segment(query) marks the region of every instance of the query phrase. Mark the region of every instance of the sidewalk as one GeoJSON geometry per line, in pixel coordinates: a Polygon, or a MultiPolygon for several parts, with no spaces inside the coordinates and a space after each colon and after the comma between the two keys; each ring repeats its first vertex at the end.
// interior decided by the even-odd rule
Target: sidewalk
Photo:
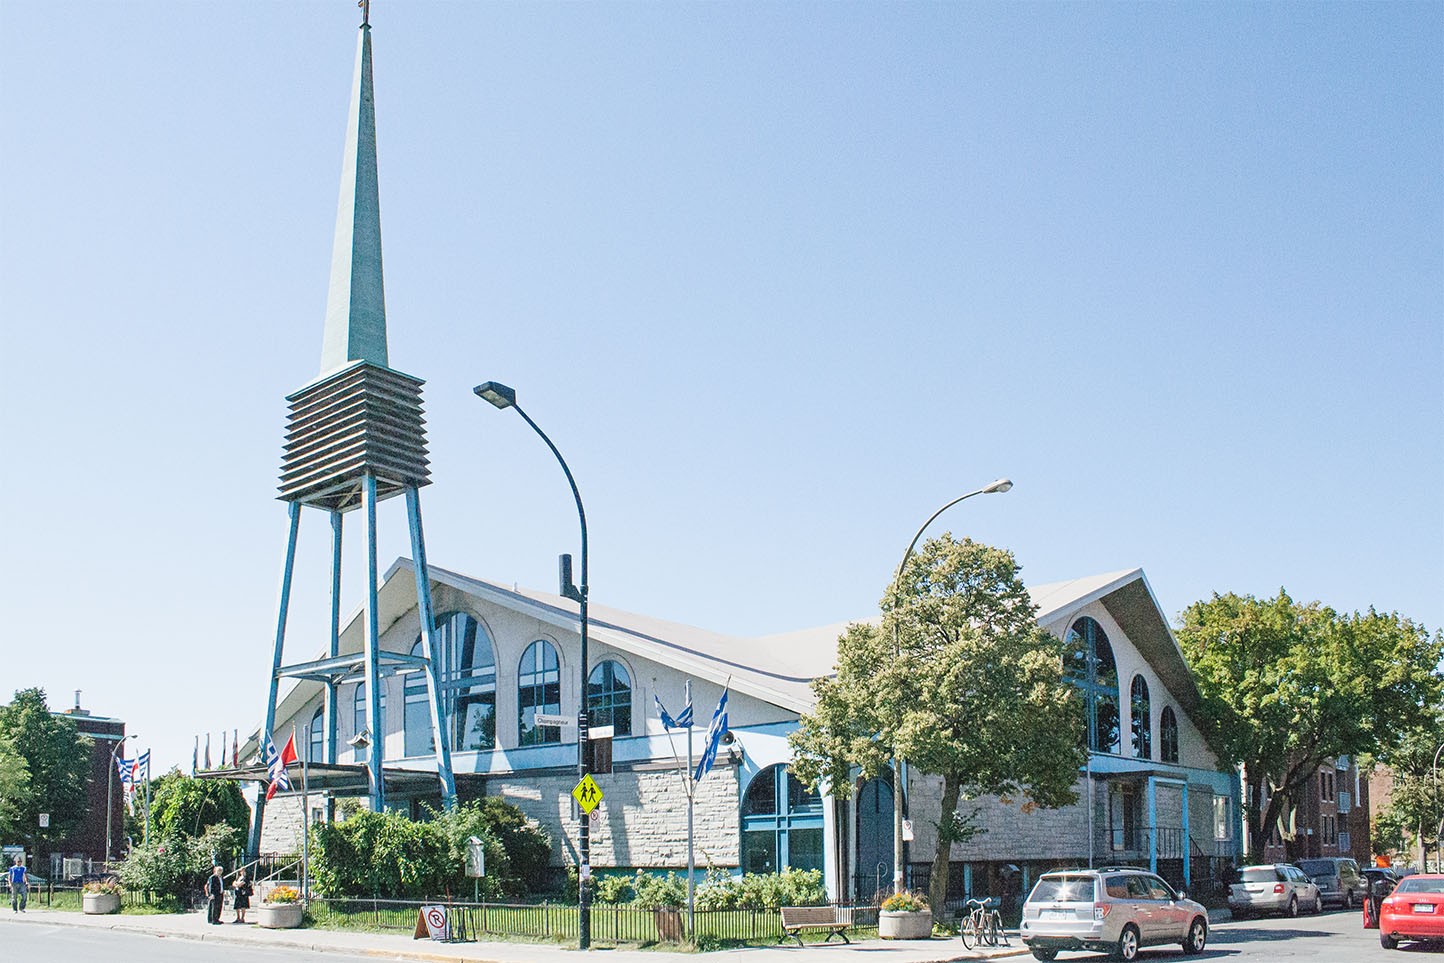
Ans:
{"type": "MultiPolygon", "coordinates": [[[[577,963],[581,951],[551,943],[487,942],[447,944],[413,939],[403,935],[317,929],[267,930],[253,924],[209,926],[201,913],[142,916],[88,916],[81,913],[33,909],[25,914],[0,913],[0,925],[64,925],[261,948],[292,949],[443,963],[577,963]]],[[[1016,935],[1010,937],[1011,946],[967,952],[958,938],[923,941],[858,941],[851,944],[811,944],[799,948],[795,943],[698,953],[660,950],[619,949],[595,950],[610,963],[804,963],[934,963],[1022,956],[1028,953],[1016,935]]]]}

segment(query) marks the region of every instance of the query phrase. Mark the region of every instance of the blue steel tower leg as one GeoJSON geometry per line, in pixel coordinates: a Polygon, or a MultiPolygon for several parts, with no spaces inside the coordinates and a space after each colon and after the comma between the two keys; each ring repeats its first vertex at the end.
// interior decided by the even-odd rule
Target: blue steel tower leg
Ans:
{"type": "MultiPolygon", "coordinates": [[[[289,522],[288,540],[278,597],[278,613],[274,644],[274,652],[265,722],[263,732],[270,733],[274,725],[280,671],[282,663],[284,641],[302,503],[294,500],[288,504],[289,522]]],[[[258,857],[266,801],[264,791],[258,793],[247,849],[249,860],[258,857]]]]}
{"type": "Polygon", "coordinates": [[[383,762],[384,755],[385,727],[380,715],[380,703],[378,581],[376,512],[377,490],[375,477],[368,472],[363,479],[367,534],[367,576],[368,580],[364,642],[365,682],[367,689],[366,719],[370,737],[368,764],[371,809],[376,812],[383,811],[385,800],[383,762]]]}
{"type": "Polygon", "coordinates": [[[418,490],[415,486],[407,486],[405,490],[409,528],[416,582],[419,614],[423,630],[422,634],[424,654],[428,664],[425,669],[443,808],[449,810],[456,806],[456,793],[445,716],[441,702],[439,682],[439,650],[433,609],[418,490]]]}
{"type": "MultiPolygon", "coordinates": [[[[341,612],[341,582],[343,513],[331,511],[333,560],[330,599],[331,605],[331,614],[328,658],[338,659],[341,612]]],[[[334,765],[337,761],[337,727],[338,721],[337,698],[337,684],[332,680],[327,681],[324,698],[324,729],[325,737],[323,762],[334,765]]]]}

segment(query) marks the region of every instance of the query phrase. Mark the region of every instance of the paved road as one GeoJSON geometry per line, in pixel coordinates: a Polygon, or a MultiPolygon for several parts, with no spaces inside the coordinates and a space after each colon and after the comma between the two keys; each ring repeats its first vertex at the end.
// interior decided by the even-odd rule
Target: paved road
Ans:
{"type": "MultiPolygon", "coordinates": [[[[1185,957],[1178,946],[1146,949],[1139,954],[1139,960],[1217,960],[1231,963],[1289,961],[1308,961],[1312,963],[1407,963],[1411,960],[1435,960],[1444,955],[1439,945],[1403,944],[1397,951],[1386,951],[1380,946],[1377,930],[1362,929],[1361,911],[1338,911],[1293,919],[1269,918],[1213,923],[1205,953],[1195,957],[1185,957]]],[[[1071,963],[1108,960],[1107,955],[1083,953],[1062,953],[1057,960],[1071,963]]]]}
{"type": "Polygon", "coordinates": [[[5,942],[0,952],[7,959],[31,961],[102,961],[108,963],[280,963],[307,961],[330,963],[376,963],[376,956],[360,957],[329,952],[320,953],[291,949],[268,949],[200,942],[70,926],[12,925],[4,929],[5,942]]]}

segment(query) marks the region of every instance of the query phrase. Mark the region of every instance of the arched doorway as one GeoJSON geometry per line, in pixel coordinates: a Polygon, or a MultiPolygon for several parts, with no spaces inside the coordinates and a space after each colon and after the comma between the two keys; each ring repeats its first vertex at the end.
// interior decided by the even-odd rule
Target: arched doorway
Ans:
{"type": "Polygon", "coordinates": [[[894,854],[893,800],[891,783],[886,778],[868,779],[856,796],[856,854],[854,874],[854,892],[858,899],[870,899],[875,893],[891,887],[894,854]]]}

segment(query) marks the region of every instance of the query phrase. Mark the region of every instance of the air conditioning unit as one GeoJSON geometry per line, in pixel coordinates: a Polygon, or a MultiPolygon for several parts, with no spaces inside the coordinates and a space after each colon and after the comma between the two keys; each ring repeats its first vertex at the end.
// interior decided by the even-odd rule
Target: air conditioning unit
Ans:
{"type": "Polygon", "coordinates": [[[1350,832],[1339,832],[1337,839],[1337,845],[1341,852],[1346,852],[1351,848],[1350,843],[1350,832]]]}
{"type": "Polygon", "coordinates": [[[1352,799],[1350,792],[1339,792],[1337,798],[1337,810],[1339,814],[1346,814],[1351,811],[1352,799]]]}

